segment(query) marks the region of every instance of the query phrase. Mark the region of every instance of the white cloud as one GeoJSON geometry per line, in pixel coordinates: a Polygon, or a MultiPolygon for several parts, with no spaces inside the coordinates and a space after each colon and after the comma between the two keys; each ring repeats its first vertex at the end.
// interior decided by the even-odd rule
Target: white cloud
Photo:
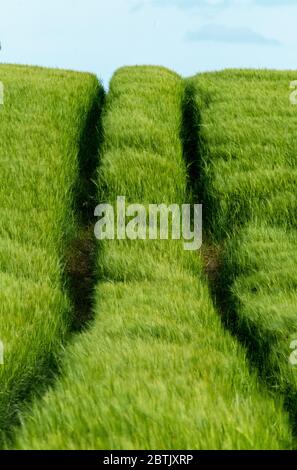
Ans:
{"type": "Polygon", "coordinates": [[[186,34],[186,39],[190,41],[198,41],[196,42],[205,41],[225,43],[250,43],[262,45],[268,45],[273,46],[280,45],[279,41],[273,38],[269,38],[248,28],[244,27],[229,27],[221,25],[215,24],[210,24],[202,26],[198,31],[191,31],[186,34]]]}

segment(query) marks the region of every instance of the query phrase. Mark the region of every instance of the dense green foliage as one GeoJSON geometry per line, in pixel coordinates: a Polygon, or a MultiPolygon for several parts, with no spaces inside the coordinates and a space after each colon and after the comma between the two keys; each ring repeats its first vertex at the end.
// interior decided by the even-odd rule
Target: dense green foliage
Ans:
{"type": "Polygon", "coordinates": [[[65,253],[76,233],[76,218],[74,212],[74,204],[80,171],[79,161],[82,135],[94,102],[98,99],[98,81],[92,75],[17,66],[0,65],[0,78],[4,85],[4,105],[0,109],[0,168],[1,176],[0,201],[0,338],[4,346],[4,365],[0,367],[0,435],[1,441],[14,423],[22,401],[34,392],[45,379],[53,365],[55,355],[71,323],[71,304],[65,288],[64,265],[65,253]]]}
{"type": "Polygon", "coordinates": [[[228,301],[229,319],[233,329],[240,337],[249,349],[252,360],[261,372],[262,376],[273,390],[280,392],[284,395],[287,407],[291,414],[295,427],[297,423],[297,372],[294,352],[297,348],[297,327],[296,316],[297,294],[297,275],[296,271],[297,255],[297,236],[295,232],[289,233],[279,228],[249,226],[229,241],[224,254],[222,277],[222,282],[230,288],[226,293],[228,301]]]}
{"type": "Polygon", "coordinates": [[[205,202],[204,211],[208,229],[216,241],[227,241],[221,261],[220,281],[215,287],[221,302],[227,324],[248,348],[251,360],[255,364],[271,390],[282,393],[293,422],[293,427],[297,430],[297,367],[288,360],[292,354],[292,343],[297,340],[296,308],[297,304],[296,288],[297,284],[296,269],[296,192],[297,145],[296,134],[297,118],[296,107],[289,102],[289,85],[296,75],[292,72],[248,71],[239,70],[199,75],[190,82],[196,101],[197,124],[196,133],[199,143],[197,155],[200,171],[201,193],[205,202]]]}
{"type": "Polygon", "coordinates": [[[290,82],[297,78],[295,72],[227,70],[223,72],[200,74],[190,81],[196,89],[196,101],[200,116],[199,135],[199,159],[201,195],[204,205],[205,223],[217,240],[233,234],[234,230],[250,219],[257,223],[264,218],[274,224],[296,227],[296,183],[297,179],[296,166],[297,141],[295,137],[297,124],[296,107],[289,102],[290,82]]]}
{"type": "MultiPolygon", "coordinates": [[[[225,331],[215,310],[202,271],[202,263],[197,254],[184,252],[181,241],[126,241],[101,242],[98,257],[99,282],[96,291],[94,319],[88,331],[79,336],[66,349],[61,375],[54,387],[33,405],[16,437],[16,448],[53,449],[125,448],[164,449],[286,448],[291,446],[291,435],[286,414],[280,401],[272,399],[248,367],[244,349],[225,331]]],[[[105,138],[98,178],[100,199],[114,203],[117,194],[125,196],[129,202],[146,203],[184,203],[192,197],[187,192],[187,173],[180,140],[184,83],[178,76],[164,69],[151,67],[123,68],[112,79],[103,122],[105,138]]]]}

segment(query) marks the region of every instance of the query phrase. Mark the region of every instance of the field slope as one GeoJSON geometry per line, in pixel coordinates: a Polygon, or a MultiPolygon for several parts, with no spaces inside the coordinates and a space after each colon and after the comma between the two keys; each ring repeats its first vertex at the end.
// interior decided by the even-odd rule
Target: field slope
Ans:
{"type": "Polygon", "coordinates": [[[16,419],[21,403],[34,392],[50,373],[54,364],[54,357],[71,324],[72,308],[65,284],[64,268],[65,253],[76,233],[76,218],[74,214],[75,191],[79,184],[81,139],[94,103],[98,102],[99,86],[96,78],[92,75],[17,66],[0,65],[0,78],[4,86],[4,105],[0,107],[0,170],[1,176],[0,201],[0,339],[4,347],[4,365],[0,367],[0,441],[4,439],[16,419]]]}
{"type": "MultiPolygon", "coordinates": [[[[60,378],[42,400],[36,400],[31,410],[24,416],[22,428],[16,434],[15,447],[21,449],[207,449],[290,448],[291,436],[286,415],[280,402],[274,400],[259,386],[256,376],[249,371],[244,351],[222,326],[218,313],[214,309],[202,272],[202,263],[196,253],[185,253],[181,241],[123,241],[102,242],[98,256],[98,273],[100,277],[96,292],[95,319],[89,330],[67,347],[60,378]]],[[[176,74],[158,67],[137,67],[120,69],[112,79],[103,122],[105,137],[98,180],[100,200],[114,204],[117,195],[126,196],[128,203],[185,203],[192,197],[187,192],[187,171],[180,140],[184,83],[176,74]]]]}
{"type": "Polygon", "coordinates": [[[205,223],[217,241],[232,235],[235,230],[251,220],[257,223],[264,220],[282,227],[296,227],[296,187],[297,175],[296,162],[297,144],[296,133],[297,119],[296,106],[291,105],[289,99],[290,91],[289,86],[296,76],[294,72],[243,70],[228,70],[221,72],[200,74],[187,82],[194,90],[200,123],[197,134],[199,145],[198,163],[200,171],[199,175],[201,191],[200,197],[204,204],[205,223]]]}
{"type": "Polygon", "coordinates": [[[207,227],[214,241],[221,244],[221,267],[216,288],[226,323],[248,348],[250,357],[270,389],[283,395],[296,433],[297,426],[297,368],[289,359],[292,352],[292,345],[297,338],[296,315],[297,300],[296,249],[297,144],[296,134],[297,118],[296,107],[289,102],[290,84],[296,76],[295,72],[230,70],[218,73],[198,75],[187,83],[195,96],[198,127],[196,136],[199,143],[197,158],[202,186],[201,192],[205,205],[207,227]]]}
{"type": "Polygon", "coordinates": [[[238,332],[250,350],[252,359],[271,388],[284,396],[287,408],[290,412],[295,432],[297,428],[297,381],[296,356],[291,356],[296,347],[297,333],[296,311],[297,301],[297,276],[296,272],[297,252],[297,232],[287,232],[279,228],[251,225],[230,240],[225,248],[222,275],[229,288],[226,293],[228,299],[229,313],[233,323],[233,329],[238,332]]]}

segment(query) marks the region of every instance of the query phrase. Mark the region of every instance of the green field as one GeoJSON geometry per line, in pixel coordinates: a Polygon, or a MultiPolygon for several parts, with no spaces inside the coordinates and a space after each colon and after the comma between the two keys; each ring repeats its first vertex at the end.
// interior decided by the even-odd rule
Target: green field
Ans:
{"type": "Polygon", "coordinates": [[[199,162],[200,196],[204,203],[206,228],[215,245],[219,244],[221,257],[218,261],[218,270],[215,290],[224,316],[225,324],[248,349],[251,362],[255,365],[264,383],[277,394],[284,397],[286,407],[290,414],[293,430],[297,430],[297,368],[288,360],[292,352],[291,345],[297,338],[296,309],[297,305],[295,264],[296,258],[296,196],[297,142],[295,135],[297,120],[296,108],[289,101],[289,86],[295,74],[291,72],[260,71],[242,71],[241,70],[199,75],[188,82],[196,108],[197,135],[199,144],[199,162]]]}
{"type": "Polygon", "coordinates": [[[0,112],[0,162],[3,181],[0,190],[0,274],[1,278],[0,337],[5,349],[4,365],[0,367],[0,423],[2,447],[10,449],[291,449],[296,447],[297,413],[297,369],[289,360],[292,342],[297,341],[296,314],[296,202],[296,108],[289,103],[289,83],[297,76],[292,72],[226,70],[185,79],[164,68],[144,66],[120,68],[114,75],[104,104],[102,87],[93,75],[17,66],[0,66],[0,79],[5,85],[5,102],[0,112]],[[96,240],[93,231],[97,219],[92,215],[98,202],[116,206],[117,196],[125,196],[127,203],[164,204],[203,203],[204,240],[201,251],[185,251],[182,240],[96,240]]]}
{"type": "Polygon", "coordinates": [[[196,133],[199,146],[198,154],[200,197],[204,204],[205,225],[217,241],[233,235],[238,228],[250,220],[254,220],[256,224],[264,219],[276,226],[296,228],[296,183],[297,179],[296,164],[297,140],[295,136],[297,121],[296,107],[291,105],[289,99],[290,90],[289,85],[297,74],[293,72],[228,70],[223,72],[201,74],[187,81],[196,102],[198,128],[196,133]]]}
{"type": "Polygon", "coordinates": [[[0,367],[0,435],[1,441],[16,420],[22,402],[36,392],[44,385],[55,365],[55,356],[70,329],[72,321],[71,300],[67,292],[65,270],[65,255],[78,231],[78,223],[75,211],[76,193],[79,189],[81,146],[84,131],[95,101],[99,100],[99,86],[96,78],[91,75],[13,66],[0,66],[0,75],[5,87],[5,104],[0,111],[0,156],[1,176],[0,199],[0,274],[1,280],[0,303],[0,337],[4,346],[5,364],[0,367]]]}
{"type": "Polygon", "coordinates": [[[297,277],[296,273],[297,243],[296,232],[289,233],[279,228],[249,226],[229,242],[225,250],[222,276],[225,285],[227,279],[228,290],[227,294],[229,319],[234,330],[249,349],[252,360],[271,389],[284,396],[286,406],[290,413],[295,428],[297,420],[297,378],[296,363],[289,362],[289,357],[292,353],[291,344],[297,340],[296,308],[297,302],[297,277]]]}

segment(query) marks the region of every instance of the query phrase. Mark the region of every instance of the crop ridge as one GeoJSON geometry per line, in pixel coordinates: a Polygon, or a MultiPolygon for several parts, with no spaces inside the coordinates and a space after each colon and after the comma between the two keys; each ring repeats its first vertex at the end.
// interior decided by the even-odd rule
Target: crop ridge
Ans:
{"type": "Polygon", "coordinates": [[[238,70],[227,70],[222,72],[201,74],[190,80],[194,81],[197,107],[199,106],[200,124],[197,128],[197,141],[202,147],[196,154],[196,158],[201,159],[200,165],[203,181],[204,207],[207,241],[202,248],[204,268],[211,290],[213,299],[225,327],[245,347],[251,367],[257,372],[263,388],[270,390],[273,395],[283,397],[284,407],[289,414],[296,447],[297,413],[297,378],[296,371],[289,361],[291,340],[297,338],[296,323],[294,315],[297,298],[296,290],[297,280],[294,267],[296,263],[296,213],[295,209],[296,179],[294,127],[296,120],[293,107],[289,107],[287,87],[294,72],[238,70]],[[213,95],[208,103],[200,97],[209,92],[213,95]],[[236,127],[236,121],[241,124],[241,128],[236,127]],[[269,110],[273,102],[273,113],[269,110]],[[286,116],[286,122],[279,121],[286,116]]]}
{"type": "MultiPolygon", "coordinates": [[[[290,448],[291,435],[281,401],[272,400],[270,395],[260,389],[256,376],[249,371],[244,350],[222,327],[218,316],[214,309],[202,271],[201,260],[197,254],[184,251],[180,240],[115,240],[101,240],[98,253],[95,313],[91,328],[81,334],[66,348],[61,377],[41,400],[36,400],[18,432],[14,444],[15,448],[40,449],[165,449],[290,448]]],[[[142,203],[146,208],[149,203],[187,203],[192,197],[188,192],[187,162],[183,154],[181,134],[184,82],[180,77],[157,67],[125,67],[116,72],[112,80],[104,111],[104,138],[98,181],[99,202],[107,202],[114,207],[118,195],[126,196],[127,202],[142,203]],[[155,148],[162,152],[163,158],[154,158],[155,148]]]]}
{"type": "MultiPolygon", "coordinates": [[[[70,287],[73,280],[67,269],[69,262],[67,251],[82,228],[75,215],[77,205],[82,205],[82,197],[76,201],[77,189],[83,174],[79,160],[88,161],[85,142],[89,137],[85,132],[93,132],[92,123],[98,110],[98,97],[102,96],[102,89],[95,75],[36,67],[0,65],[1,80],[5,83],[5,104],[1,110],[1,170],[5,176],[1,187],[0,258],[1,291],[0,318],[0,339],[4,345],[4,365],[0,371],[1,388],[0,393],[0,438],[2,447],[13,439],[14,429],[21,423],[21,411],[29,407],[34,398],[43,394],[54,381],[59,373],[59,364],[63,347],[75,323],[74,300],[70,292],[70,287]],[[21,125],[14,127],[12,118],[17,115],[21,125]],[[9,191],[5,191],[5,184],[9,185],[9,191]]],[[[91,172],[86,169],[86,179],[91,172]]]]}

